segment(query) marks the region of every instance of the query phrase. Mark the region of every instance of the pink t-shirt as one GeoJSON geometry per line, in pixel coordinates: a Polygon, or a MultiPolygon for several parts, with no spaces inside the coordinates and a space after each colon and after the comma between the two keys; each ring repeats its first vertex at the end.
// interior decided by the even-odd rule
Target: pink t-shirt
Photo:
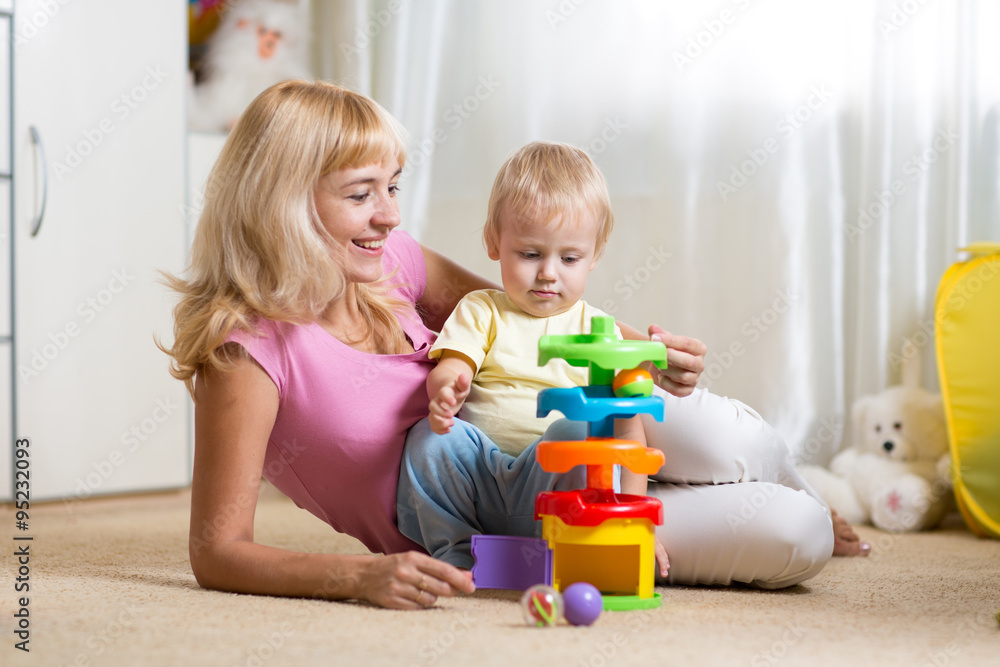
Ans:
{"type": "MultiPolygon", "coordinates": [[[[228,339],[240,343],[272,379],[279,392],[278,414],[267,447],[263,476],[294,501],[339,531],[356,537],[374,552],[392,553],[420,548],[397,531],[395,501],[401,456],[407,429],[429,413],[425,382],[433,363],[427,355],[435,336],[414,312],[400,320],[415,349],[412,354],[376,355],[360,352],[340,342],[318,324],[301,325],[261,320],[257,336],[236,331],[228,339]]],[[[392,280],[403,285],[395,290],[395,295],[415,305],[426,287],[426,267],[418,242],[398,229],[389,235],[382,264],[386,275],[399,266],[392,280]]]]}

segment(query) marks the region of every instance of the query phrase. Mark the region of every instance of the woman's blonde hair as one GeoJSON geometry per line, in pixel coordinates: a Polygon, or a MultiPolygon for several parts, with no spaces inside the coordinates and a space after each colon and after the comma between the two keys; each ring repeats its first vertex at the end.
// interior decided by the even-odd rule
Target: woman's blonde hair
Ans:
{"type": "MultiPolygon", "coordinates": [[[[231,364],[222,347],[233,329],[252,330],[255,318],[302,323],[315,321],[348,287],[337,250],[315,211],[314,190],[320,178],[334,171],[382,162],[394,155],[402,166],[405,160],[403,133],[394,119],[375,102],[364,96],[326,82],[285,81],[262,92],[244,111],[229,136],[207,181],[204,208],[196,230],[187,277],[166,276],[167,283],[182,296],[174,311],[174,343],[166,352],[172,357],[171,371],[193,394],[195,373],[207,365],[225,370],[231,364]]],[[[385,283],[354,284],[367,326],[377,352],[396,353],[404,350],[405,336],[393,312],[403,303],[387,296],[385,283]]]]}
{"type": "Polygon", "coordinates": [[[489,201],[487,217],[483,232],[483,239],[488,251],[498,248],[501,234],[501,219],[505,211],[520,216],[530,213],[536,215],[540,213],[547,223],[560,214],[571,216],[581,211],[590,211],[598,217],[600,224],[595,251],[596,259],[600,257],[612,232],[614,221],[607,185],[603,175],[590,157],[583,150],[566,144],[549,142],[531,142],[515,152],[501,167],[494,182],[489,201]]]}

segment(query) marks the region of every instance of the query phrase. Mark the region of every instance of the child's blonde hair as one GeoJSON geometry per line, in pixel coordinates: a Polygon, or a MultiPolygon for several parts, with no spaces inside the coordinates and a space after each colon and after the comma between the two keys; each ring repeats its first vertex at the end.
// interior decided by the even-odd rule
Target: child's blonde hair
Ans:
{"type": "Polygon", "coordinates": [[[520,215],[541,213],[546,223],[561,214],[571,218],[580,211],[589,211],[597,215],[600,222],[594,257],[600,258],[612,231],[614,222],[606,181],[594,162],[583,150],[563,143],[543,142],[531,142],[515,152],[501,167],[494,182],[489,201],[487,217],[483,232],[483,240],[489,252],[499,248],[502,215],[506,212],[520,215]]]}
{"type": "MultiPolygon", "coordinates": [[[[173,357],[170,373],[184,381],[193,396],[195,374],[206,365],[224,369],[231,365],[221,346],[234,329],[252,330],[255,317],[298,323],[314,322],[348,288],[338,250],[320,221],[314,205],[314,190],[320,178],[336,170],[380,163],[395,155],[402,167],[405,157],[403,134],[395,120],[372,99],[326,82],[285,81],[262,92],[244,111],[229,136],[207,181],[204,208],[196,230],[187,277],[166,276],[168,284],[182,296],[174,311],[174,343],[169,349],[160,347],[173,357]]],[[[405,349],[405,336],[393,312],[402,303],[386,296],[384,284],[354,284],[371,339],[379,352],[398,353],[405,349]]]]}

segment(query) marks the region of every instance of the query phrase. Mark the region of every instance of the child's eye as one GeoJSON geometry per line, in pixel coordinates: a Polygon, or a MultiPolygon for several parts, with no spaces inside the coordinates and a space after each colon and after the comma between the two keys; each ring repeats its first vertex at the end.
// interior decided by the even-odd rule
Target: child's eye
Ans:
{"type": "Polygon", "coordinates": [[[562,259],[565,264],[567,264],[571,265],[576,263],[581,259],[578,257],[571,256],[569,257],[563,257],[562,259]]]}
{"type": "Polygon", "coordinates": [[[522,251],[518,253],[522,258],[527,259],[536,259],[540,256],[537,252],[529,251],[522,251]]]}

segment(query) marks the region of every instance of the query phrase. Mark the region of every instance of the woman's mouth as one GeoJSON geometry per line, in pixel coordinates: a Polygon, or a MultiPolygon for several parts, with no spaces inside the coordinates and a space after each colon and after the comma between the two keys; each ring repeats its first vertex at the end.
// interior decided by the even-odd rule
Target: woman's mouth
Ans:
{"type": "Polygon", "coordinates": [[[384,245],[386,240],[385,238],[377,240],[354,240],[353,243],[360,248],[371,251],[380,251],[384,245]]]}

